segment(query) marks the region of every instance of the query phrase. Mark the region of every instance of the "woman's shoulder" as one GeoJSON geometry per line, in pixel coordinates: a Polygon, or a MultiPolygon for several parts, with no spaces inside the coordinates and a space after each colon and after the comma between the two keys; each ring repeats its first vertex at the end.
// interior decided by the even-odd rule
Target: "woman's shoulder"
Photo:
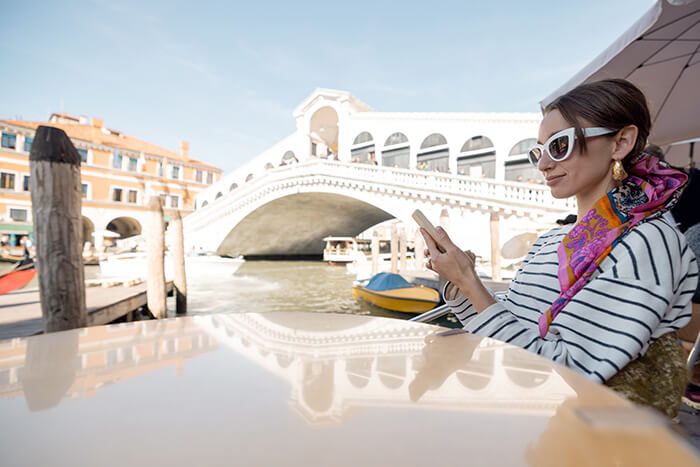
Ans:
{"type": "Polygon", "coordinates": [[[685,237],[676,226],[672,225],[668,220],[662,216],[658,216],[646,220],[636,225],[624,239],[631,245],[637,245],[651,248],[652,250],[663,247],[665,245],[680,247],[680,252],[676,247],[676,251],[680,253],[685,246],[686,242],[685,237]]]}

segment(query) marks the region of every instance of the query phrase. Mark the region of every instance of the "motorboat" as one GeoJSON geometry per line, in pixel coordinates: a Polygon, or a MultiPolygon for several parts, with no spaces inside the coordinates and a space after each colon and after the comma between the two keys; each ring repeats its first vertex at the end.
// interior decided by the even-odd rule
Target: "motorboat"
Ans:
{"type": "MultiPolygon", "coordinates": [[[[99,262],[101,275],[106,278],[145,277],[147,269],[147,257],[146,252],[138,251],[113,254],[99,262]]],[[[186,272],[189,277],[213,274],[223,275],[224,274],[233,275],[245,261],[242,256],[236,258],[222,257],[214,255],[196,255],[185,257],[186,272]]],[[[166,278],[173,278],[174,268],[170,255],[165,254],[164,265],[166,278]]]]}
{"type": "Polygon", "coordinates": [[[371,244],[370,240],[357,239],[352,237],[327,237],[323,239],[326,243],[323,252],[323,261],[327,262],[331,265],[342,265],[352,263],[359,255],[364,256],[370,252],[371,244]]]}
{"type": "Polygon", "coordinates": [[[431,310],[440,303],[440,296],[437,290],[428,287],[412,284],[398,274],[382,272],[365,281],[354,281],[352,289],[354,298],[363,300],[381,308],[395,311],[411,313],[421,313],[431,310]]]}

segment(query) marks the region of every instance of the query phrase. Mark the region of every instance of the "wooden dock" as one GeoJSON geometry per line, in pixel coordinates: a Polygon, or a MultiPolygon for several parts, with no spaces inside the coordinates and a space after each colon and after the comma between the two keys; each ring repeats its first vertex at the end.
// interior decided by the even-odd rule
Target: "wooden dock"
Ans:
{"type": "MultiPolygon", "coordinates": [[[[132,286],[122,286],[106,288],[100,287],[92,287],[86,288],[86,302],[89,326],[101,325],[106,324],[129,314],[141,307],[146,305],[146,283],[142,283],[132,286]]],[[[22,337],[43,332],[43,326],[38,287],[31,289],[23,289],[0,296],[0,340],[15,337],[22,337]]],[[[173,288],[173,282],[169,280],[166,284],[167,295],[171,295],[173,288]]]]}

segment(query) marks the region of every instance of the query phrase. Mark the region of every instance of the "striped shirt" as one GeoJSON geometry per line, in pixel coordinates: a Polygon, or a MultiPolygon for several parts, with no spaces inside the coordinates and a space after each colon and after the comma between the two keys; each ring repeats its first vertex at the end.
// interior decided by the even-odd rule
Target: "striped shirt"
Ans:
{"type": "Polygon", "coordinates": [[[562,364],[597,382],[604,382],[621,370],[626,364],[644,354],[651,343],[663,335],[681,328],[689,322],[691,315],[691,301],[698,279],[698,268],[696,259],[681,233],[661,217],[641,222],[618,243],[600,265],[589,281],[557,315],[544,338],[539,336],[538,319],[561,293],[558,275],[557,247],[574,225],[558,227],[539,238],[528,253],[514,278],[506,295],[477,315],[470,301],[459,293],[454,300],[445,300],[468,332],[491,337],[516,345],[562,364]]]}

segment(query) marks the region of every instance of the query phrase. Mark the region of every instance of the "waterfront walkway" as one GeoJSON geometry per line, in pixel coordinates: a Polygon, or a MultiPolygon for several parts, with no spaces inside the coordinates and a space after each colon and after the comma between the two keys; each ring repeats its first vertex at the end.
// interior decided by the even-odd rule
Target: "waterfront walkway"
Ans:
{"type": "MultiPolygon", "coordinates": [[[[23,289],[0,296],[0,340],[16,337],[23,337],[43,332],[43,326],[40,301],[38,288],[23,289]]],[[[122,286],[109,288],[97,287],[86,288],[86,303],[88,315],[88,326],[107,324],[146,305],[146,284],[143,283],[129,287],[122,286]]],[[[173,282],[169,281],[166,288],[169,294],[173,288],[173,282]]]]}

